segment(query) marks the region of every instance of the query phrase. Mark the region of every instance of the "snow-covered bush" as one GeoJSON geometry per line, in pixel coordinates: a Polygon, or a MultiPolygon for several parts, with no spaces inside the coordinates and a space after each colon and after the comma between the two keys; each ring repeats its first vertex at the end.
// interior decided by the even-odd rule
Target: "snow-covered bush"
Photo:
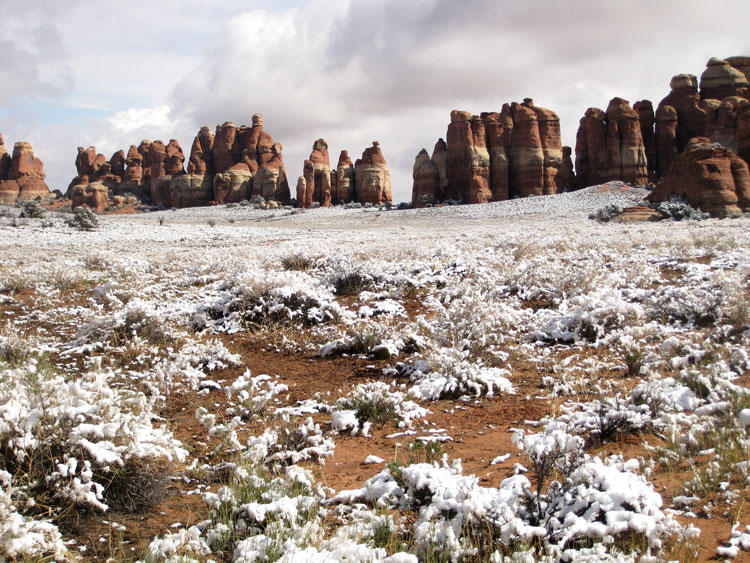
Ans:
{"type": "Polygon", "coordinates": [[[415,384],[409,389],[409,394],[417,399],[434,401],[439,399],[458,398],[463,396],[492,397],[496,392],[505,393],[515,393],[514,389],[507,377],[511,373],[507,370],[493,367],[486,367],[480,362],[473,363],[465,359],[464,355],[453,350],[445,349],[441,355],[437,355],[429,361],[429,367],[423,363],[419,363],[420,369],[410,370],[409,378],[415,384]]]}
{"type": "Polygon", "coordinates": [[[708,218],[709,214],[692,207],[686,202],[679,198],[672,198],[667,201],[652,205],[653,208],[667,218],[671,218],[675,221],[688,220],[693,220],[700,221],[708,218]]]}
{"type": "Polygon", "coordinates": [[[240,465],[235,470],[228,486],[221,487],[216,493],[207,493],[205,499],[211,510],[211,521],[203,530],[205,541],[215,554],[230,551],[233,561],[274,561],[286,552],[291,552],[318,543],[323,534],[320,502],[324,493],[315,483],[310,473],[296,466],[290,467],[278,477],[255,465],[246,466],[240,465]]]}
{"type": "Polygon", "coordinates": [[[303,272],[276,272],[272,275],[260,270],[245,273],[242,277],[224,279],[216,284],[217,296],[210,301],[200,305],[191,321],[192,326],[199,329],[208,328],[231,332],[269,322],[276,323],[292,323],[306,326],[310,326],[333,321],[346,316],[345,311],[335,300],[330,290],[320,286],[308,275],[303,272]]]}
{"type": "Polygon", "coordinates": [[[623,208],[616,204],[611,204],[599,209],[595,212],[589,215],[589,219],[599,221],[597,222],[603,223],[611,221],[615,217],[623,213],[623,208]]]}
{"type": "MultiPolygon", "coordinates": [[[[114,386],[112,373],[87,373],[72,381],[42,368],[32,358],[26,366],[2,371],[0,380],[0,470],[8,473],[18,512],[32,516],[39,510],[46,514],[61,515],[74,506],[78,510],[107,510],[110,497],[121,509],[135,499],[128,489],[132,481],[138,481],[142,491],[157,491],[163,475],[171,463],[184,461],[187,453],[168,430],[151,424],[154,417],[151,405],[145,395],[114,386]],[[149,474],[153,479],[153,484],[147,484],[149,474]]],[[[158,495],[154,495],[150,502],[158,501],[158,495]]]]}
{"type": "Polygon", "coordinates": [[[260,436],[250,437],[247,443],[247,450],[243,453],[243,457],[255,463],[264,463],[269,466],[284,465],[292,465],[305,461],[313,461],[324,465],[327,457],[333,455],[335,444],[332,438],[324,434],[319,424],[314,423],[309,417],[301,423],[294,422],[287,413],[283,413],[278,423],[266,429],[260,436]]]}
{"type": "Polygon", "coordinates": [[[32,200],[24,203],[19,217],[23,218],[42,219],[46,216],[46,212],[40,203],[36,200],[32,200]]]}
{"type": "Polygon", "coordinates": [[[66,221],[68,225],[82,231],[90,231],[96,229],[99,225],[99,221],[95,213],[90,208],[81,206],[74,209],[71,217],[66,221]]]}
{"type": "Polygon", "coordinates": [[[404,393],[394,390],[387,384],[383,382],[372,382],[358,385],[347,394],[336,402],[337,409],[352,411],[356,422],[356,427],[339,423],[340,430],[351,430],[355,432],[361,428],[365,436],[370,424],[384,424],[390,421],[394,422],[398,427],[410,427],[413,419],[423,417],[429,414],[427,410],[406,398],[404,393]]]}

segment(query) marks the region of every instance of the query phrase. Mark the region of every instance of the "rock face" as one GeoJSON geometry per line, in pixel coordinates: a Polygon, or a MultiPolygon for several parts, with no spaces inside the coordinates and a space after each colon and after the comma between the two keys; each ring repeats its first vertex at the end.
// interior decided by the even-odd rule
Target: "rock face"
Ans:
{"type": "Polygon", "coordinates": [[[416,158],[413,170],[412,206],[417,207],[433,204],[437,202],[437,195],[439,192],[439,171],[437,166],[425,149],[422,149],[416,158]]]}
{"type": "Polygon", "coordinates": [[[49,196],[49,188],[44,181],[45,175],[42,161],[35,157],[31,144],[27,142],[16,142],[11,156],[9,156],[2,135],[0,135],[0,201],[7,204],[12,204],[18,199],[29,201],[41,197],[49,196]]]}
{"type": "Polygon", "coordinates": [[[452,199],[465,201],[469,203],[484,203],[490,201],[492,194],[490,187],[490,158],[486,143],[484,124],[479,116],[473,116],[469,112],[454,110],[451,114],[451,120],[447,132],[447,141],[446,164],[449,188],[447,196],[452,199]]]}
{"type": "Polygon", "coordinates": [[[561,140],[559,118],[555,112],[534,105],[533,100],[526,98],[523,103],[505,104],[500,112],[485,112],[477,116],[458,110],[452,112],[445,142],[441,138],[435,146],[429,166],[421,152],[415,162],[412,201],[415,206],[453,199],[471,203],[506,200],[512,197],[558,193],[564,186],[573,184],[573,169],[569,150],[566,164],[561,140]],[[437,183],[431,180],[433,170],[437,170],[437,183]]]}
{"type": "Polygon", "coordinates": [[[713,143],[707,138],[696,138],[691,141],[686,150],[676,157],[664,182],[655,189],[650,196],[651,201],[663,201],[671,197],[679,197],[688,202],[691,206],[699,208],[715,217],[725,217],[731,214],[750,211],[750,174],[747,163],[730,150],[713,143]]]}
{"type": "Polygon", "coordinates": [[[391,184],[389,171],[378,141],[374,141],[372,147],[365,149],[361,158],[355,162],[355,179],[356,201],[363,204],[369,203],[375,205],[391,203],[391,184]]]}
{"type": "Polygon", "coordinates": [[[87,185],[95,181],[102,181],[115,196],[130,193],[153,204],[168,207],[185,207],[205,205],[212,201],[223,203],[238,202],[256,195],[285,204],[290,200],[289,188],[282,156],[282,148],[263,128],[262,115],[254,114],[251,127],[238,127],[229,121],[216,127],[216,135],[206,126],[202,127],[193,141],[185,174],[185,155],[177,140],[173,139],[166,145],[161,141],[143,140],[139,146],[131,145],[126,156],[124,151],[118,151],[109,162],[92,147],[84,151],[81,147],[76,162],[78,175],[70,185],[87,185]]]}
{"type": "Polygon", "coordinates": [[[648,100],[640,100],[633,105],[633,109],[637,112],[640,125],[642,141],[645,149],[649,179],[653,179],[656,171],[657,156],[655,130],[656,118],[652,102],[648,100]]]}
{"type": "Polygon", "coordinates": [[[331,184],[331,174],[328,149],[328,144],[324,139],[320,138],[314,142],[309,159],[304,162],[303,173],[306,184],[306,191],[304,202],[309,205],[313,201],[318,202],[324,206],[330,206],[332,201],[331,184]]]}
{"type": "Polygon", "coordinates": [[[72,186],[70,196],[72,201],[71,208],[74,209],[80,206],[84,205],[98,213],[104,212],[108,205],[109,190],[105,184],[101,182],[93,182],[88,184],[72,186]]]}
{"type": "Polygon", "coordinates": [[[340,154],[336,170],[333,176],[336,180],[332,182],[332,201],[336,204],[354,202],[355,194],[355,176],[354,165],[347,151],[343,149],[340,154]]]}
{"type": "Polygon", "coordinates": [[[270,158],[267,157],[268,153],[264,153],[261,163],[253,179],[253,195],[259,195],[268,200],[274,200],[284,204],[290,202],[290,191],[287,177],[282,155],[282,145],[278,143],[271,144],[270,158]]]}
{"type": "Polygon", "coordinates": [[[203,126],[195,138],[192,145],[187,170],[188,174],[212,176],[215,172],[213,164],[213,157],[214,135],[207,126],[203,126]]]}
{"type": "Polygon", "coordinates": [[[627,100],[615,97],[611,100],[605,113],[600,108],[589,108],[580,121],[576,144],[576,167],[578,186],[583,187],[614,181],[621,181],[636,185],[644,185],[648,183],[648,162],[642,136],[639,114],[632,108],[627,100]]]}
{"type": "Polygon", "coordinates": [[[716,58],[712,58],[708,61],[706,69],[701,76],[700,81],[701,99],[714,99],[721,100],[729,96],[738,96],[747,97],[748,93],[748,79],[744,73],[730,65],[728,61],[716,58]]]}

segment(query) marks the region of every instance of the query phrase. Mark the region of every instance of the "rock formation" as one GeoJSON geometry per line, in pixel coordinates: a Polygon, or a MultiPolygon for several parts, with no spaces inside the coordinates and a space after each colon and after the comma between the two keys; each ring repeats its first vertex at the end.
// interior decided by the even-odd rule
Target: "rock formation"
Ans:
{"type": "Polygon", "coordinates": [[[437,195],[439,192],[439,172],[438,167],[427,152],[426,149],[422,149],[416,158],[413,170],[412,206],[417,207],[434,204],[438,202],[437,195]]]}
{"type": "Polygon", "coordinates": [[[278,143],[271,144],[270,159],[265,156],[261,159],[261,163],[256,172],[253,181],[253,190],[252,194],[261,196],[267,200],[274,200],[286,205],[290,200],[290,191],[282,154],[282,145],[278,143]]]}
{"type": "Polygon", "coordinates": [[[354,165],[347,151],[342,149],[339,157],[338,164],[332,179],[332,201],[336,204],[353,202],[355,198],[355,180],[354,165]]]}
{"type": "Polygon", "coordinates": [[[12,204],[18,199],[29,201],[41,197],[45,197],[50,194],[49,189],[44,180],[45,174],[42,161],[35,157],[31,144],[27,142],[16,142],[11,156],[9,158],[2,135],[0,135],[0,201],[7,204],[12,204]]]}
{"type": "Polygon", "coordinates": [[[691,141],[686,150],[676,157],[665,180],[650,195],[651,201],[663,201],[671,197],[680,197],[692,206],[697,207],[717,217],[725,217],[731,214],[750,211],[750,174],[747,163],[730,150],[712,142],[707,138],[696,138],[691,141]]]}
{"type": "Polygon", "coordinates": [[[202,127],[192,143],[186,174],[184,166],[185,155],[178,142],[173,138],[166,146],[162,141],[143,140],[139,146],[132,145],[125,156],[124,151],[117,151],[109,162],[92,147],[85,151],[81,147],[76,162],[78,174],[71,185],[87,185],[98,180],[108,187],[112,195],[132,194],[140,199],[167,207],[185,207],[205,205],[212,201],[223,203],[240,202],[258,194],[286,205],[290,199],[289,188],[281,152],[282,148],[263,128],[262,116],[255,114],[252,119],[252,126],[236,127],[231,121],[217,126],[215,136],[207,126],[202,127]]]}
{"type": "Polygon", "coordinates": [[[656,170],[657,160],[655,129],[656,118],[652,102],[648,100],[640,100],[633,105],[633,109],[637,112],[641,131],[641,135],[646,155],[649,179],[653,179],[656,170]]]}
{"type": "Polygon", "coordinates": [[[174,177],[185,174],[184,165],[185,157],[181,147],[175,139],[171,139],[166,147],[165,173],[169,176],[174,177]]]}
{"type": "Polygon", "coordinates": [[[361,158],[355,162],[355,180],[356,200],[360,203],[377,205],[391,202],[391,184],[389,171],[378,141],[374,141],[372,147],[365,149],[361,158]]]}
{"type": "Polygon", "coordinates": [[[490,201],[492,194],[490,187],[490,159],[486,144],[484,124],[479,116],[473,116],[468,112],[453,110],[451,114],[451,121],[448,127],[447,136],[447,143],[446,164],[449,186],[449,197],[456,200],[462,200],[469,203],[484,203],[490,201]]]}
{"type": "Polygon", "coordinates": [[[324,139],[320,138],[314,142],[309,159],[304,162],[303,173],[306,184],[306,189],[304,203],[297,202],[302,206],[306,207],[314,201],[319,203],[324,206],[330,206],[332,201],[331,186],[331,175],[328,149],[328,145],[324,139]]]}
{"type": "Polygon", "coordinates": [[[71,206],[72,209],[85,205],[95,212],[99,213],[104,212],[108,205],[109,191],[106,185],[101,182],[90,182],[92,183],[81,184],[73,186],[70,190],[71,206]]]}
{"type": "Polygon", "coordinates": [[[213,159],[214,136],[209,127],[203,126],[195,138],[192,145],[187,170],[188,174],[213,176],[214,172],[213,159]]]}
{"type": "Polygon", "coordinates": [[[701,99],[712,99],[721,100],[729,96],[738,96],[747,97],[748,93],[748,78],[739,70],[730,65],[728,61],[716,58],[712,58],[708,61],[706,69],[702,74],[700,80],[700,91],[701,99]]]}
{"type": "Polygon", "coordinates": [[[535,106],[532,99],[528,98],[522,103],[505,104],[500,112],[485,112],[477,116],[458,110],[451,111],[451,121],[447,133],[447,142],[440,139],[435,146],[429,166],[421,152],[415,163],[412,201],[418,206],[425,202],[432,203],[452,199],[472,203],[507,200],[511,197],[557,193],[573,183],[573,167],[568,148],[568,162],[564,161],[564,148],[561,143],[559,117],[553,111],[535,106]],[[438,175],[436,184],[426,178],[431,177],[434,166],[438,175]]]}
{"type": "Polygon", "coordinates": [[[560,176],[563,160],[563,152],[560,128],[560,119],[556,113],[547,109],[533,106],[533,102],[529,98],[528,102],[536,113],[543,156],[543,195],[555,194],[561,191],[560,176]]]}
{"type": "Polygon", "coordinates": [[[615,97],[611,100],[605,113],[600,108],[589,108],[580,121],[576,144],[576,171],[578,186],[583,187],[617,180],[636,185],[644,185],[648,183],[648,165],[645,147],[643,142],[639,114],[632,108],[627,100],[615,97]]]}

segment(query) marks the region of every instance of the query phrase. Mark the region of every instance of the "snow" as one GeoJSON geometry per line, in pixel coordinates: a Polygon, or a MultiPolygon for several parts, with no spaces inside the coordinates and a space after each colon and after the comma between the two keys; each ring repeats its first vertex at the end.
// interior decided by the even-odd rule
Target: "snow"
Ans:
{"type": "MultiPolygon", "coordinates": [[[[51,228],[0,226],[0,304],[14,311],[14,327],[0,330],[0,434],[14,462],[0,467],[0,557],[67,559],[66,548],[54,520],[40,520],[33,494],[14,468],[52,440],[60,452],[45,470],[44,484],[60,503],[107,511],[102,488],[108,476],[131,461],[185,464],[187,474],[232,475],[205,495],[212,519],[151,541],[148,560],[263,560],[272,552],[283,561],[417,561],[439,545],[445,559],[475,558],[476,542],[485,539],[498,546],[492,561],[645,561],[658,559],[670,537],[694,538],[698,528],[678,526],[669,509],[702,510],[702,499],[687,482],[669,507],[648,480],[661,456],[719,458],[723,443],[705,444],[715,432],[746,445],[750,423],[747,389],[736,383],[750,368],[746,292],[750,260],[749,219],[661,224],[600,224],[587,220],[588,214],[612,202],[624,206],[640,203],[647,192],[615,183],[557,196],[527,198],[484,205],[405,210],[324,208],[295,213],[223,206],[168,211],[162,227],[153,215],[103,217],[97,232],[75,232],[53,215],[51,228]],[[555,403],[540,420],[519,421],[513,437],[519,449],[516,475],[485,487],[456,460],[400,465],[369,454],[364,461],[383,470],[350,491],[326,491],[307,470],[331,458],[342,432],[373,443],[380,430],[367,413],[387,411],[385,438],[419,440],[461,440],[460,429],[430,427],[431,408],[453,412],[437,401],[467,401],[480,410],[487,401],[522,401],[555,403]],[[374,365],[356,385],[292,403],[284,373],[253,374],[221,338],[238,333],[273,341],[272,351],[308,354],[315,369],[341,354],[359,353],[374,365]],[[199,391],[206,406],[194,411],[203,428],[194,439],[208,445],[208,458],[194,459],[174,438],[163,408],[176,398],[189,402],[199,391]],[[588,445],[612,432],[655,433],[674,450],[649,450],[643,461],[592,457],[588,445]],[[407,553],[388,554],[373,538],[382,531],[413,539],[407,553]],[[613,546],[619,536],[642,538],[636,553],[623,556],[613,546]],[[24,309],[14,287],[34,291],[35,307],[24,309]],[[530,392],[524,377],[533,369],[545,388],[530,392]],[[537,494],[536,479],[549,464],[555,467],[537,494]],[[296,270],[284,260],[293,255],[305,260],[306,270],[296,270]],[[38,359],[47,355],[59,358],[51,369],[38,359]]],[[[750,530],[737,525],[718,555],[737,558],[750,541],[750,530]]],[[[720,498],[737,499],[737,481],[716,473],[720,498]]],[[[746,459],[730,466],[735,475],[748,472],[746,459]]],[[[509,453],[493,457],[490,466],[509,461],[509,453]]]]}

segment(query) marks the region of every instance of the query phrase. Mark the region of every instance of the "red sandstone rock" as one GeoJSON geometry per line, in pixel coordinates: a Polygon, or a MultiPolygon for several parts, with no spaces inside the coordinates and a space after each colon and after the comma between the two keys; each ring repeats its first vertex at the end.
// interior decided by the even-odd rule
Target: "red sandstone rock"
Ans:
{"type": "Polygon", "coordinates": [[[143,156],[135,145],[131,145],[128,151],[125,161],[126,169],[125,168],[124,182],[135,182],[136,184],[140,183],[143,175],[143,156]]]}
{"type": "Polygon", "coordinates": [[[213,185],[214,200],[220,204],[231,203],[238,203],[244,200],[249,200],[252,196],[252,191],[253,173],[245,166],[235,166],[222,173],[218,173],[214,176],[213,185]]]}
{"type": "Polygon", "coordinates": [[[365,149],[361,159],[357,159],[355,166],[355,181],[357,201],[361,203],[370,203],[376,205],[383,204],[391,201],[391,183],[388,168],[378,142],[374,141],[372,147],[365,149]]]}
{"type": "MultiPolygon", "coordinates": [[[[505,126],[506,122],[505,116],[501,117],[500,113],[492,112],[485,112],[480,115],[483,121],[486,135],[486,143],[489,156],[490,170],[490,188],[492,201],[501,201],[509,198],[509,163],[508,152],[510,136],[505,126]]],[[[439,189],[435,201],[440,199],[439,189]]],[[[512,132],[512,117],[510,131],[512,132]]]]}
{"type": "Polygon", "coordinates": [[[306,182],[304,176],[299,176],[296,187],[296,196],[298,207],[305,208],[304,202],[305,202],[307,192],[306,187],[306,182]]]}
{"type": "Polygon", "coordinates": [[[663,183],[658,186],[650,196],[651,201],[663,201],[671,197],[681,197],[693,207],[697,207],[717,217],[725,217],[732,214],[750,210],[750,174],[747,163],[730,150],[712,143],[706,138],[697,138],[692,141],[685,151],[676,157],[663,183]]]}
{"type": "Polygon", "coordinates": [[[544,153],[539,132],[538,118],[530,101],[524,104],[511,103],[514,126],[510,149],[510,175],[511,197],[515,196],[526,197],[532,195],[542,195],[544,191],[544,153]]]}
{"type": "Polygon", "coordinates": [[[0,132],[0,181],[7,179],[11,164],[11,156],[8,152],[5,146],[4,141],[4,137],[0,132]]]}
{"type": "Polygon", "coordinates": [[[111,173],[121,179],[125,176],[125,169],[126,161],[125,154],[123,150],[119,150],[114,153],[110,159],[109,162],[111,169],[111,173]]]}
{"type": "Polygon", "coordinates": [[[467,112],[455,110],[451,112],[451,121],[447,133],[447,144],[446,163],[449,187],[449,193],[445,196],[451,199],[462,200],[467,203],[484,203],[492,200],[492,193],[490,187],[490,156],[487,148],[484,124],[479,116],[473,116],[467,112]]]}
{"type": "Polygon", "coordinates": [[[606,115],[600,108],[588,108],[579,124],[575,149],[576,157],[576,172],[577,184],[581,188],[606,182],[609,174],[608,166],[607,137],[607,128],[606,115]]]}
{"type": "Polygon", "coordinates": [[[657,162],[655,127],[656,121],[655,114],[652,102],[648,100],[640,100],[633,105],[633,109],[637,112],[641,130],[641,135],[646,155],[649,178],[653,179],[656,170],[657,162]]]}
{"type": "Polygon", "coordinates": [[[737,142],[737,154],[746,161],[750,163],[750,108],[739,115],[737,122],[736,138],[737,142]]]}
{"type": "Polygon", "coordinates": [[[678,155],[677,142],[677,137],[678,115],[677,111],[671,105],[661,105],[656,113],[656,133],[655,138],[657,154],[657,161],[656,178],[663,178],[668,173],[674,158],[678,155]]]}
{"type": "Polygon", "coordinates": [[[206,206],[213,197],[213,184],[212,179],[209,175],[187,174],[182,174],[170,179],[169,183],[170,201],[170,205],[175,208],[182,208],[200,206],[206,206]]]}
{"type": "Polygon", "coordinates": [[[283,204],[289,203],[290,199],[290,192],[285,168],[282,155],[282,145],[279,143],[274,143],[271,148],[271,158],[267,160],[258,168],[253,179],[253,195],[259,195],[270,201],[274,200],[283,204]]]}
{"type": "Polygon", "coordinates": [[[321,138],[314,142],[309,159],[304,162],[303,171],[306,184],[306,190],[305,203],[309,202],[311,197],[313,201],[317,202],[324,206],[330,206],[332,198],[331,189],[331,176],[328,150],[328,146],[325,140],[321,138]],[[312,192],[310,196],[308,192],[312,192]]]}
{"type": "Polygon", "coordinates": [[[88,207],[97,213],[101,213],[105,211],[108,205],[108,194],[109,190],[105,184],[101,182],[94,182],[86,185],[77,185],[72,187],[70,195],[71,199],[71,208],[74,209],[83,205],[88,207]]]}
{"type": "Polygon", "coordinates": [[[431,158],[437,167],[439,175],[438,184],[438,192],[435,194],[438,201],[444,200],[449,190],[449,182],[447,172],[447,146],[445,141],[441,138],[435,144],[431,158]]]}
{"type": "MultiPolygon", "coordinates": [[[[660,122],[658,116],[660,108],[667,105],[673,107],[677,113],[677,119],[675,135],[675,152],[679,153],[686,147],[691,138],[705,136],[706,130],[706,113],[700,104],[700,97],[697,86],[697,78],[690,74],[681,74],[673,77],[670,83],[671,91],[659,104],[657,110],[657,124],[656,137],[669,138],[669,134],[659,134],[660,122]]],[[[668,170],[668,166],[657,161],[657,168],[665,174],[668,170]]],[[[668,152],[666,147],[661,147],[662,152],[668,152]]],[[[657,146],[657,155],[660,150],[657,146]]]]}
{"type": "Polygon", "coordinates": [[[734,68],[742,72],[746,79],[750,82],[750,56],[733,56],[725,58],[726,62],[730,64],[734,68]]]}
{"type": "Polygon", "coordinates": [[[223,173],[233,166],[237,161],[234,150],[237,129],[233,122],[227,122],[217,127],[213,145],[213,162],[216,173],[223,173]]]}
{"type": "Polygon", "coordinates": [[[700,83],[700,94],[702,99],[714,99],[721,100],[729,96],[737,96],[748,97],[748,80],[742,72],[730,65],[727,61],[716,58],[711,58],[707,63],[707,67],[701,76],[700,83]]]}
{"type": "Polygon", "coordinates": [[[745,98],[734,96],[730,96],[725,98],[719,102],[715,100],[706,100],[714,103],[716,107],[715,115],[710,121],[710,126],[707,131],[707,135],[712,142],[717,142],[734,152],[738,152],[737,132],[739,116],[750,108],[750,102],[745,98]]]}
{"type": "Polygon", "coordinates": [[[205,175],[212,176],[214,172],[213,159],[214,136],[209,127],[203,126],[195,138],[191,147],[191,151],[188,164],[188,173],[196,175],[205,175]]]}
{"type": "Polygon", "coordinates": [[[574,167],[572,159],[572,149],[568,146],[562,146],[562,161],[555,180],[559,192],[569,190],[575,188],[576,182],[574,167]]]}
{"type": "Polygon", "coordinates": [[[340,154],[337,167],[332,177],[332,200],[334,204],[348,203],[354,200],[355,194],[355,180],[354,165],[346,150],[342,150],[340,154]]]}
{"type": "Polygon", "coordinates": [[[151,168],[151,161],[150,152],[151,140],[143,139],[137,148],[142,157],[142,171],[141,184],[145,186],[147,191],[150,190],[151,168]]]}
{"type": "Polygon", "coordinates": [[[177,140],[171,139],[165,149],[166,153],[165,168],[166,175],[173,177],[185,174],[184,165],[185,156],[177,140]]]}
{"type": "Polygon", "coordinates": [[[13,152],[7,174],[8,185],[0,188],[4,200],[17,188],[17,197],[25,201],[48,196],[50,192],[48,187],[44,180],[46,175],[43,169],[43,164],[41,160],[35,157],[31,144],[27,142],[17,142],[14,146],[13,152]]]}
{"type": "Polygon", "coordinates": [[[412,206],[417,207],[423,207],[429,204],[435,204],[438,200],[436,194],[438,193],[439,175],[438,167],[432,160],[426,150],[422,149],[415,159],[413,170],[412,206]]]}
{"type": "MultiPolygon", "coordinates": [[[[556,179],[561,168],[563,155],[560,128],[560,120],[557,114],[551,110],[531,105],[537,116],[538,125],[541,144],[544,157],[543,190],[543,195],[551,195],[563,191],[561,187],[557,185],[556,179]]],[[[526,103],[531,104],[531,99],[526,103]]]]}
{"type": "Polygon", "coordinates": [[[648,183],[648,167],[645,149],[642,139],[638,113],[632,108],[627,100],[616,97],[611,100],[607,110],[608,136],[610,160],[609,165],[610,173],[608,181],[618,180],[635,185],[644,185],[648,183]]]}

